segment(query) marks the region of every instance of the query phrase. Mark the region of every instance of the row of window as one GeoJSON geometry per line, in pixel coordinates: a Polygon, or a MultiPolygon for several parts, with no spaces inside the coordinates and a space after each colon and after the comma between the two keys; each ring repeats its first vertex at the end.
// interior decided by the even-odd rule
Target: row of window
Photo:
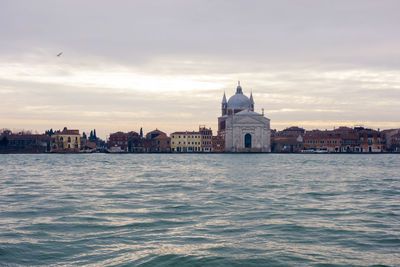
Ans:
{"type": "MultiPolygon", "coordinates": [[[[67,142],[71,142],[71,137],[68,137],[67,142]]],[[[60,141],[64,141],[64,139],[61,135],[60,140],[60,141]]],[[[79,141],[78,140],[78,137],[75,137],[75,142],[79,141]]]]}
{"type": "Polygon", "coordinates": [[[172,151],[175,152],[199,152],[201,151],[199,147],[177,147],[176,149],[172,148],[172,151]]]}
{"type": "MultiPolygon", "coordinates": [[[[337,141],[335,140],[327,140],[326,143],[329,144],[337,144],[337,141]]],[[[316,144],[319,142],[316,140],[308,140],[308,142],[306,143],[312,144],[312,143],[316,144]]],[[[323,144],[325,143],[325,140],[320,140],[320,143],[323,144]]],[[[341,142],[342,144],[342,141],[341,142]]]]}
{"type": "MultiPolygon", "coordinates": [[[[200,145],[200,142],[187,142],[188,145],[192,144],[193,145],[200,145]]],[[[172,143],[173,144],[175,144],[174,140],[172,143]]],[[[178,143],[179,144],[181,144],[180,140],[178,143]]],[[[183,142],[183,144],[186,144],[186,142],[183,142]]]]}
{"type": "MultiPolygon", "coordinates": [[[[326,143],[329,144],[337,144],[337,141],[335,140],[327,140],[326,143]]],[[[308,142],[306,143],[312,144],[316,144],[319,142],[316,140],[308,140],[308,142]]],[[[345,143],[348,144],[355,144],[355,141],[353,140],[346,140],[345,143]]],[[[369,139],[368,142],[369,145],[372,145],[373,144],[373,140],[369,139]]],[[[320,140],[320,143],[323,144],[325,143],[325,140],[320,140]]],[[[340,140],[340,144],[342,144],[345,142],[341,141],[340,140]]],[[[379,140],[378,139],[378,144],[380,144],[379,140]]]]}
{"type": "MultiPolygon", "coordinates": [[[[188,138],[200,138],[200,136],[194,135],[190,136],[187,137],[188,138]]],[[[182,137],[180,135],[176,137],[180,139],[182,137]]],[[[186,136],[184,134],[182,138],[186,138],[186,136]]],[[[173,136],[172,134],[172,138],[175,138],[174,134],[173,136]]]]}

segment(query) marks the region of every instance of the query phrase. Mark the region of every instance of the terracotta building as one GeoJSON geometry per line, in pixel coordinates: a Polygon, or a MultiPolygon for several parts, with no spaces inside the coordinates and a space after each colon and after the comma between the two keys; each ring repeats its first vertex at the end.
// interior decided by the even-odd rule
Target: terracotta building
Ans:
{"type": "Polygon", "coordinates": [[[382,152],[386,151],[386,147],[384,135],[379,131],[368,129],[361,127],[355,127],[354,129],[358,134],[360,146],[360,152],[382,152]]]}
{"type": "Polygon", "coordinates": [[[221,153],[221,152],[225,152],[225,143],[224,136],[222,135],[218,135],[216,136],[212,136],[212,152],[221,153]]]}
{"type": "Polygon", "coordinates": [[[128,152],[132,151],[132,147],[134,146],[135,141],[139,136],[138,132],[131,131],[127,133],[125,133],[120,131],[115,133],[110,134],[110,136],[107,142],[107,147],[113,152],[128,152]]]}
{"type": "Polygon", "coordinates": [[[303,136],[306,131],[302,128],[296,126],[292,126],[281,131],[271,130],[271,152],[284,153],[292,153],[301,152],[303,149],[303,136]]]}
{"type": "Polygon", "coordinates": [[[304,150],[314,150],[318,151],[337,152],[341,152],[341,145],[342,147],[340,134],[333,131],[327,131],[313,130],[311,131],[307,131],[303,136],[303,144],[304,150]]]}
{"type": "Polygon", "coordinates": [[[271,138],[271,152],[282,153],[294,153],[301,152],[303,149],[303,138],[300,134],[298,137],[297,137],[275,136],[271,138]]]}
{"type": "Polygon", "coordinates": [[[318,130],[308,131],[304,134],[304,150],[319,150],[331,152],[356,152],[360,153],[377,152],[385,152],[386,150],[384,134],[378,131],[361,127],[350,128],[348,127],[340,127],[333,130],[329,130],[322,131],[318,130]]]}
{"type": "Polygon", "coordinates": [[[211,152],[212,150],[212,129],[210,128],[206,128],[205,126],[201,126],[200,125],[199,130],[201,137],[201,151],[204,152],[211,152]]]}
{"type": "Polygon", "coordinates": [[[400,152],[400,129],[388,129],[390,130],[386,130],[382,131],[383,136],[384,135],[386,143],[386,147],[387,151],[392,152],[400,152]]]}
{"type": "Polygon", "coordinates": [[[148,151],[146,152],[170,152],[171,148],[170,144],[171,142],[171,138],[166,135],[167,134],[157,129],[146,134],[146,139],[147,141],[145,147],[146,147],[148,151]]]}

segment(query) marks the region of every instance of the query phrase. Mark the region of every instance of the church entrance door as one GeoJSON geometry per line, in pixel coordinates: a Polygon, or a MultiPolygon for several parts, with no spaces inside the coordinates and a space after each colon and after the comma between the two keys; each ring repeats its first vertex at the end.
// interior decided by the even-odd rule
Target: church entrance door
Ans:
{"type": "Polygon", "coordinates": [[[251,134],[247,133],[244,138],[245,144],[245,148],[251,148],[252,142],[251,138],[252,140],[251,134]]]}

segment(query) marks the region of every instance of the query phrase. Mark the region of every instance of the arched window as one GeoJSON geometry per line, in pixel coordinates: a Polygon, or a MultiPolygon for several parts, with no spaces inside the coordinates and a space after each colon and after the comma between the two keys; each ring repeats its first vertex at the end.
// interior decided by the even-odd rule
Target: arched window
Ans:
{"type": "Polygon", "coordinates": [[[71,137],[68,137],[68,141],[70,144],[71,140],[71,137]]]}
{"type": "Polygon", "coordinates": [[[252,144],[252,140],[250,139],[252,139],[251,134],[247,133],[244,138],[245,146],[245,148],[251,148],[252,144]]]}

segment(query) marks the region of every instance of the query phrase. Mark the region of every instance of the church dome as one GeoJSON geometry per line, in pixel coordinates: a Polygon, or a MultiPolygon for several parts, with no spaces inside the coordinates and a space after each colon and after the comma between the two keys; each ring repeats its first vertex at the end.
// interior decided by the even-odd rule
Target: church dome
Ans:
{"type": "Polygon", "coordinates": [[[249,108],[251,107],[251,103],[250,99],[246,96],[242,94],[238,93],[237,93],[228,99],[227,108],[230,109],[244,109],[249,108]]]}

